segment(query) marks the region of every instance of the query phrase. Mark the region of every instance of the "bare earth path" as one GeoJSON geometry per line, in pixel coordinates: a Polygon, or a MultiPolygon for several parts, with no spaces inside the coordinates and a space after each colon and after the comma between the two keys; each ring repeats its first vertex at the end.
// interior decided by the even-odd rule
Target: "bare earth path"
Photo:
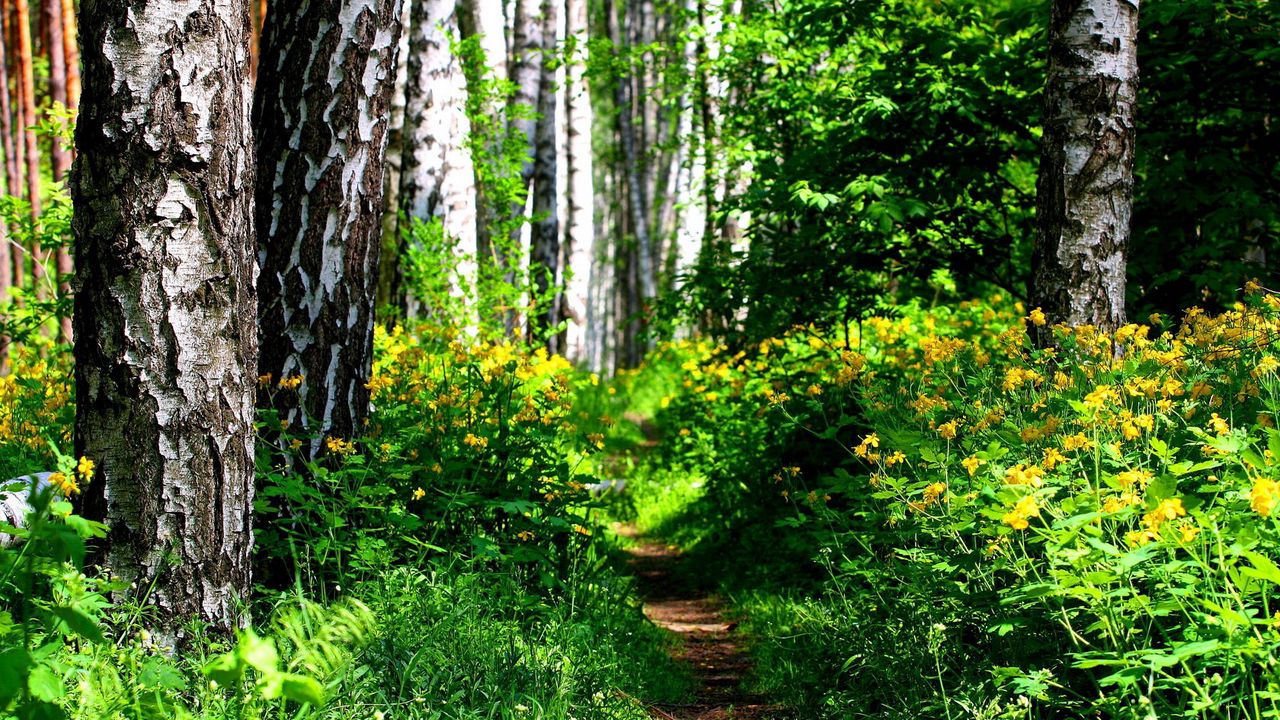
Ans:
{"type": "MultiPolygon", "coordinates": [[[[764,704],[763,700],[744,691],[740,685],[750,669],[750,662],[734,623],[726,621],[718,601],[707,593],[689,587],[680,580],[679,566],[684,560],[675,548],[652,542],[645,542],[630,550],[630,564],[637,579],[645,614],[658,626],[680,637],[682,645],[673,653],[676,659],[689,665],[699,685],[691,702],[684,705],[658,705],[650,707],[653,717],[669,720],[782,720],[784,716],[776,706],[764,704]]],[[[619,528],[620,534],[634,537],[634,528],[619,528]]]]}

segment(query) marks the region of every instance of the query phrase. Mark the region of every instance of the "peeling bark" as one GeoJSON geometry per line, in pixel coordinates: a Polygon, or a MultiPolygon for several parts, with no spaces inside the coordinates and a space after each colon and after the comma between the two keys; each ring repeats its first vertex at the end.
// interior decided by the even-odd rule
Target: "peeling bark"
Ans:
{"type": "Polygon", "coordinates": [[[98,471],[86,491],[85,512],[110,523],[105,567],[129,586],[124,595],[147,599],[171,633],[195,615],[225,631],[244,624],[240,612],[249,589],[254,460],[255,310],[252,214],[253,157],[249,121],[247,0],[160,2],[153,0],[82,0],[85,82],[88,87],[77,130],[78,155],[72,185],[76,247],[80,262],[75,299],[76,452],[96,462],[98,471]]]}
{"type": "Polygon", "coordinates": [[[1049,33],[1049,63],[1041,164],[1037,188],[1038,233],[1034,250],[1031,304],[1042,308],[1051,324],[1036,329],[1036,341],[1044,347],[1052,342],[1050,325],[1061,322],[1073,326],[1090,324],[1110,332],[1125,322],[1125,276],[1132,198],[1135,127],[1134,116],[1138,70],[1136,52],[1138,4],[1135,0],[1054,0],[1049,33]]]}
{"type": "Polygon", "coordinates": [[[368,411],[374,315],[383,193],[383,166],[400,31],[401,0],[314,0],[303,5],[275,5],[266,18],[253,116],[259,162],[257,193],[261,357],[258,371],[278,379],[300,375],[304,378],[296,393],[280,392],[271,395],[281,418],[311,434],[310,455],[317,454],[326,435],[350,437],[361,432],[368,411]]]}
{"type": "MultiPolygon", "coordinates": [[[[471,131],[465,108],[467,97],[466,81],[459,59],[452,53],[451,42],[459,34],[455,0],[420,0],[414,5],[404,123],[404,143],[399,206],[404,217],[421,219],[440,218],[446,236],[455,243],[455,253],[473,259],[477,253],[476,224],[475,169],[466,143],[471,131]]],[[[454,293],[459,295],[476,280],[473,261],[468,260],[460,266],[454,293]]]]}

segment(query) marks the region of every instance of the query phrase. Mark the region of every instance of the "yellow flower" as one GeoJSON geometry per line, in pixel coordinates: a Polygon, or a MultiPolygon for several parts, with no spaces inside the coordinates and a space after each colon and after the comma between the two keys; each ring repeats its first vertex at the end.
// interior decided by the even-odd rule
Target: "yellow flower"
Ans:
{"type": "Polygon", "coordinates": [[[477,436],[471,433],[467,433],[463,440],[463,443],[474,448],[483,448],[487,447],[489,442],[487,437],[477,436]]]}
{"type": "Polygon", "coordinates": [[[927,486],[923,492],[923,502],[926,506],[931,505],[938,501],[945,493],[947,489],[947,484],[943,482],[934,482],[927,486]]]}
{"type": "Polygon", "coordinates": [[[1127,489],[1135,487],[1144,489],[1153,477],[1153,473],[1146,470],[1137,469],[1122,471],[1116,475],[1116,480],[1122,487],[1127,489]]]}
{"type": "Polygon", "coordinates": [[[281,379],[278,384],[278,388],[285,390],[296,390],[302,383],[304,379],[305,375],[297,375],[295,376],[281,379]]]}
{"type": "Polygon", "coordinates": [[[342,456],[349,456],[355,453],[355,447],[353,442],[333,437],[327,437],[325,441],[326,446],[331,453],[342,456]]]}
{"type": "Polygon", "coordinates": [[[417,487],[412,494],[414,500],[419,500],[423,498],[426,493],[421,487],[417,487]]]}
{"type": "Polygon", "coordinates": [[[78,462],[77,469],[78,475],[86,482],[93,478],[95,467],[95,463],[86,457],[81,457],[78,462]]]}
{"type": "Polygon", "coordinates": [[[1087,448],[1092,445],[1092,441],[1082,433],[1077,433],[1063,439],[1063,449],[1069,451],[1087,448]]]}
{"type": "Polygon", "coordinates": [[[1280,483],[1269,478],[1259,477],[1255,481],[1249,494],[1250,502],[1252,509],[1263,517],[1270,517],[1280,499],[1280,483]]]}
{"type": "Polygon", "coordinates": [[[65,497],[70,497],[79,493],[80,489],[76,482],[61,472],[54,472],[49,476],[48,481],[59,493],[65,497]]]}
{"type": "Polygon", "coordinates": [[[1151,530],[1156,531],[1163,523],[1187,515],[1180,498],[1166,498],[1160,502],[1158,506],[1144,516],[1144,521],[1151,530]]]}
{"type": "Polygon", "coordinates": [[[948,440],[954,439],[957,435],[957,421],[953,420],[942,424],[938,427],[938,431],[941,437],[948,440]]]}
{"type": "Polygon", "coordinates": [[[1044,470],[1040,467],[1036,465],[1030,465],[1018,464],[1006,470],[1005,475],[1005,482],[1012,485],[1028,485],[1039,488],[1043,485],[1043,479],[1044,470]]]}
{"type": "Polygon", "coordinates": [[[1029,526],[1029,518],[1040,516],[1040,511],[1033,496],[1028,495],[1019,500],[1014,506],[1013,510],[1002,517],[1002,521],[1015,530],[1026,530],[1029,526]]]}
{"type": "Polygon", "coordinates": [[[1057,448],[1050,447],[1046,450],[1044,459],[1042,463],[1046,469],[1051,470],[1062,462],[1066,462],[1067,458],[1059,452],[1057,448]]]}
{"type": "Polygon", "coordinates": [[[1044,326],[1048,320],[1041,308],[1037,307],[1031,311],[1028,318],[1034,326],[1044,326]]]}
{"type": "Polygon", "coordinates": [[[970,477],[974,476],[977,470],[985,461],[979,459],[974,456],[970,456],[961,461],[962,466],[967,470],[970,477]]]}
{"type": "Polygon", "coordinates": [[[817,384],[811,384],[806,390],[806,394],[814,397],[822,395],[823,391],[821,386],[817,384]]]}
{"type": "Polygon", "coordinates": [[[1222,418],[1217,413],[1213,413],[1209,423],[1212,429],[1219,435],[1227,435],[1230,431],[1230,426],[1228,422],[1222,418]]]}

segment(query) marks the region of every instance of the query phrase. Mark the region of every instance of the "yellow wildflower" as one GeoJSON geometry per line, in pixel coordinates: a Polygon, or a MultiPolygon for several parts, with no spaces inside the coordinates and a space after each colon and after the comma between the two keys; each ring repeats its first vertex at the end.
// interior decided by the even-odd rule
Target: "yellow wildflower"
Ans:
{"type": "Polygon", "coordinates": [[[1264,477],[1259,477],[1255,481],[1249,494],[1250,502],[1252,509],[1263,517],[1270,517],[1280,499],[1280,482],[1264,477]]]}
{"type": "Polygon", "coordinates": [[[938,428],[939,435],[944,439],[951,440],[957,436],[957,421],[951,419],[951,421],[941,424],[938,428]]]}
{"type": "Polygon", "coordinates": [[[1030,518],[1040,516],[1040,511],[1033,496],[1028,495],[1019,500],[1014,506],[1013,510],[1002,517],[1002,521],[1015,530],[1024,530],[1028,528],[1030,518]]]}
{"type": "Polygon", "coordinates": [[[1046,315],[1039,306],[1031,311],[1028,318],[1034,326],[1044,326],[1047,321],[1046,315]]]}
{"type": "Polygon", "coordinates": [[[962,466],[967,470],[970,477],[974,476],[977,470],[977,469],[986,462],[974,456],[970,456],[961,461],[962,466]]]}

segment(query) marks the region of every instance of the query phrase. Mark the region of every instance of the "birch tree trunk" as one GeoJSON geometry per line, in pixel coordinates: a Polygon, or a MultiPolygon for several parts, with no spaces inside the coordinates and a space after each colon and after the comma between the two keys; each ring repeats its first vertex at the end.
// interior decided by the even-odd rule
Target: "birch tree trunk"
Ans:
{"type": "Polygon", "coordinates": [[[588,348],[588,324],[596,318],[591,311],[591,292],[595,262],[594,191],[594,160],[592,150],[592,132],[594,117],[586,75],[589,35],[587,0],[567,0],[567,36],[575,54],[568,59],[566,71],[567,141],[566,165],[568,196],[564,252],[566,260],[567,282],[563,315],[568,321],[565,352],[570,361],[590,363],[591,354],[588,348]]]}
{"type": "Polygon", "coordinates": [[[257,196],[261,356],[258,373],[278,379],[302,375],[297,392],[271,393],[281,418],[311,434],[309,455],[316,456],[326,435],[348,438],[360,432],[368,412],[374,314],[388,120],[400,30],[401,0],[314,0],[303,5],[275,5],[266,20],[253,115],[259,161],[257,196]]]}
{"type": "Polygon", "coordinates": [[[404,122],[404,145],[399,204],[401,217],[423,219],[438,218],[456,253],[463,257],[452,291],[459,296],[475,282],[474,258],[477,252],[476,221],[475,170],[467,144],[471,129],[466,113],[467,92],[466,81],[459,59],[452,52],[451,43],[459,34],[456,0],[418,0],[414,6],[404,122]]]}
{"type": "Polygon", "coordinates": [[[194,615],[226,632],[244,623],[239,615],[249,590],[254,461],[255,305],[252,212],[253,157],[250,131],[246,0],[81,0],[86,92],[77,133],[78,158],[72,184],[76,245],[80,263],[75,300],[76,452],[97,463],[95,477],[86,489],[86,512],[110,523],[105,564],[136,599],[145,596],[172,634],[194,615]]]}
{"type": "MultiPolygon", "coordinates": [[[[557,33],[561,0],[550,0],[544,4],[542,35],[542,52],[537,109],[532,180],[532,224],[530,238],[530,270],[534,289],[541,304],[529,320],[530,340],[537,341],[545,336],[548,330],[560,322],[560,289],[561,283],[559,220],[557,202],[558,181],[556,104],[558,93],[555,81],[555,68],[551,60],[557,45],[557,33]]],[[[548,350],[558,351],[554,337],[546,338],[548,350]]]]}
{"type": "Polygon", "coordinates": [[[402,29],[398,45],[395,77],[392,89],[383,182],[384,194],[376,298],[376,308],[392,307],[403,313],[406,309],[403,282],[403,264],[401,260],[402,239],[400,235],[400,191],[403,155],[405,146],[403,133],[404,129],[406,96],[409,80],[408,58],[410,53],[410,38],[413,33],[412,10],[418,3],[411,1],[404,3],[401,12],[402,29]]]}
{"type": "Polygon", "coordinates": [[[1137,0],[1053,0],[1049,33],[1050,49],[1042,153],[1037,189],[1038,232],[1034,249],[1031,304],[1042,308],[1050,323],[1035,330],[1038,344],[1052,344],[1051,325],[1059,322],[1074,326],[1091,324],[1110,332],[1125,322],[1125,277],[1133,185],[1136,86],[1138,73],[1136,47],[1138,8],[1137,0]]]}
{"type": "MultiPolygon", "coordinates": [[[[464,38],[477,38],[484,54],[488,79],[502,83],[508,79],[509,46],[506,33],[506,18],[501,0],[459,0],[458,14],[459,30],[464,38]]],[[[504,261],[496,251],[492,236],[498,217],[508,208],[496,208],[495,203],[478,177],[475,186],[477,260],[487,271],[504,261]]],[[[495,127],[504,127],[506,122],[504,108],[495,108],[495,127]]],[[[488,151],[496,154],[502,151],[497,147],[489,147],[488,151]]]]}
{"type": "MultiPolygon", "coordinates": [[[[0,31],[0,142],[4,155],[4,178],[3,189],[11,195],[16,195],[19,187],[18,176],[19,168],[15,154],[15,145],[12,133],[13,120],[9,86],[7,39],[7,32],[0,31]]],[[[10,250],[10,241],[9,228],[6,223],[0,223],[0,303],[9,301],[10,288],[14,286],[14,257],[10,250]]],[[[0,4],[0,16],[5,16],[4,8],[0,4]]],[[[0,353],[0,361],[4,357],[0,353]]]]}

